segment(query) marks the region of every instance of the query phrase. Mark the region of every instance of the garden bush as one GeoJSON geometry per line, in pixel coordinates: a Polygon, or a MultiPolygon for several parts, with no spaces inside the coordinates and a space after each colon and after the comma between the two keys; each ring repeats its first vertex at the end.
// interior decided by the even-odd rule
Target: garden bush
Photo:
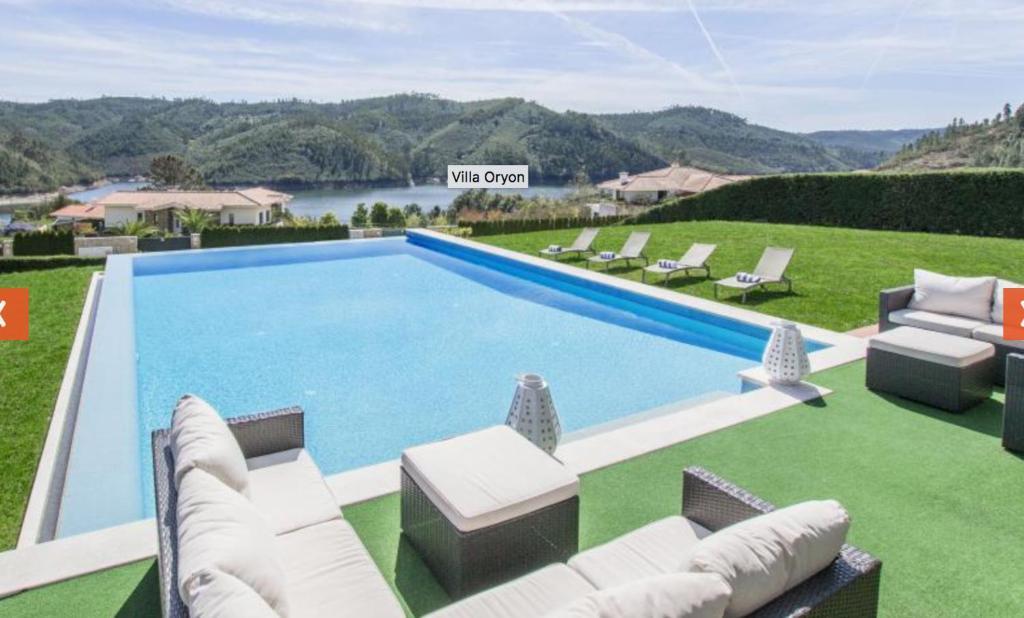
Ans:
{"type": "Polygon", "coordinates": [[[630,223],[656,223],[691,220],[737,220],[757,222],[802,224],[864,229],[957,234],[1024,238],[1024,170],[975,170],[957,172],[806,174],[762,177],[729,185],[695,196],[678,199],[634,217],[630,223]]]}
{"type": "Polygon", "coordinates": [[[604,226],[616,224],[627,218],[623,216],[613,217],[571,217],[536,219],[510,219],[486,221],[462,221],[458,223],[459,227],[472,228],[472,236],[484,236],[519,233],[546,230],[604,226]]]}
{"type": "Polygon", "coordinates": [[[93,266],[101,266],[105,263],[106,257],[43,256],[37,257],[16,257],[0,258],[0,274],[18,272],[38,270],[45,270],[68,267],[93,266]]]}
{"type": "Polygon", "coordinates": [[[330,226],[316,225],[299,227],[235,226],[224,226],[205,228],[201,234],[201,247],[206,248],[252,245],[307,242],[329,240],[340,240],[349,238],[349,228],[345,225],[330,226]]]}
{"type": "Polygon", "coordinates": [[[40,231],[42,232],[21,233],[15,234],[13,242],[14,256],[68,255],[74,255],[74,234],[69,231],[40,231]]]}

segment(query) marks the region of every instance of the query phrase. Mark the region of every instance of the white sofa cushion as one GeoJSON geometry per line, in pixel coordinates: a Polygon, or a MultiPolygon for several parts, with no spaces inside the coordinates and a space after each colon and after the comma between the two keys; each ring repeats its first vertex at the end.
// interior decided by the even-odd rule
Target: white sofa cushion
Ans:
{"type": "Polygon", "coordinates": [[[836,558],[845,540],[850,522],[848,514],[837,501],[828,500],[804,502],[734,524],[707,537],[695,545],[683,563],[690,572],[716,573],[723,576],[733,591],[725,614],[727,618],[745,616],[822,570],[836,558]]]}
{"type": "Polygon", "coordinates": [[[951,367],[965,367],[994,356],[994,347],[988,342],[905,326],[877,334],[869,339],[868,347],[951,367]]]}
{"type": "Polygon", "coordinates": [[[980,320],[951,315],[912,309],[903,309],[889,313],[889,320],[893,323],[945,333],[962,337],[971,337],[971,333],[977,328],[988,323],[980,320]]]}
{"type": "Polygon", "coordinates": [[[992,309],[990,318],[991,322],[998,324],[1003,324],[1004,298],[1004,288],[1010,287],[1013,288],[1024,287],[1020,284],[1004,279],[998,279],[995,284],[992,309]]]}
{"type": "Polygon", "coordinates": [[[189,471],[181,479],[177,503],[178,557],[178,583],[180,596],[187,600],[190,581],[201,569],[214,568],[233,576],[251,587],[281,616],[288,616],[288,604],[284,571],[276,558],[276,540],[250,501],[202,469],[197,468],[189,471]]]}
{"type": "Polygon", "coordinates": [[[995,277],[953,277],[921,269],[914,269],[914,292],[909,304],[909,308],[938,313],[952,314],[984,321],[988,321],[991,314],[995,277]]]}
{"type": "Polygon", "coordinates": [[[1003,338],[1003,324],[988,324],[975,329],[972,334],[973,338],[980,341],[1001,345],[1021,350],[1024,350],[1024,340],[1012,340],[1003,338]]]}
{"type": "Polygon", "coordinates": [[[651,576],[679,571],[682,557],[701,539],[711,534],[707,529],[681,516],[671,516],[636,529],[604,544],[579,553],[571,558],[567,564],[598,588],[603,589],[651,576]]]}
{"type": "Polygon", "coordinates": [[[458,530],[468,532],[494,525],[561,502],[578,494],[579,479],[562,464],[507,426],[497,426],[446,440],[408,449],[402,453],[401,466],[433,503],[458,530]]]}
{"type": "Polygon", "coordinates": [[[561,609],[544,615],[544,618],[722,618],[732,592],[730,587],[720,575],[709,573],[670,573],[649,577],[591,593],[561,609]]]}
{"type": "Polygon", "coordinates": [[[553,564],[509,582],[484,591],[429,614],[425,618],[533,618],[561,608],[595,590],[585,579],[564,564],[553,564]]]}
{"type": "Polygon", "coordinates": [[[278,535],[311,525],[342,517],[341,510],[315,462],[305,449],[293,449],[248,459],[250,499],[267,522],[272,532],[278,535]]]}
{"type": "Polygon", "coordinates": [[[404,612],[392,591],[351,525],[343,519],[335,519],[280,535],[277,539],[278,555],[287,582],[290,613],[291,618],[311,618],[325,616],[341,618],[404,618],[404,612]]]}
{"type": "Polygon", "coordinates": [[[239,445],[224,420],[205,400],[193,395],[185,395],[178,402],[173,413],[170,434],[170,442],[175,464],[175,482],[178,487],[185,473],[194,468],[200,468],[219,479],[226,485],[247,496],[249,482],[246,461],[239,445]]]}
{"type": "Polygon", "coordinates": [[[247,618],[279,618],[278,614],[271,608],[261,596],[243,582],[232,576],[215,569],[202,569],[195,574],[191,580],[186,601],[191,618],[237,618],[243,616],[247,618]]]}

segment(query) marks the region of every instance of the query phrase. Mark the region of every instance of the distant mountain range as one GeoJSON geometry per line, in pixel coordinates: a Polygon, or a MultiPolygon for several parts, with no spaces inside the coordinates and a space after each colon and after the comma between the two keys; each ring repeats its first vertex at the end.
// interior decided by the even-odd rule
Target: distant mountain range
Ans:
{"type": "Polygon", "coordinates": [[[880,167],[886,170],[920,171],[970,167],[1024,168],[1024,104],[1012,111],[1007,103],[1003,111],[992,120],[987,119],[968,124],[961,117],[943,129],[925,133],[912,143],[908,144],[880,167]]]}
{"type": "Polygon", "coordinates": [[[881,162],[901,139],[912,141],[919,132],[838,131],[803,135],[761,127],[729,113],[698,107],[674,107],[663,111],[600,115],[552,111],[533,102],[512,98],[459,103],[429,95],[397,95],[336,103],[315,103],[293,100],[257,103],[217,103],[200,99],[178,100],[112,97],[31,104],[0,102],[0,194],[42,191],[101,178],[145,174],[154,155],[175,154],[185,157],[213,184],[401,183],[413,179],[445,176],[448,163],[530,164],[534,181],[561,182],[584,176],[595,182],[623,171],[638,172],[678,161],[720,172],[753,173],[848,170],[874,166],[881,162]]]}

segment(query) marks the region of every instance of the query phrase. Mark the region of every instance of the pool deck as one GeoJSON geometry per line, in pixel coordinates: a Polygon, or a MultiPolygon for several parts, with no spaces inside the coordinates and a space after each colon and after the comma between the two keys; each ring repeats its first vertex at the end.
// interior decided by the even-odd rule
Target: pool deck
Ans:
{"type": "MultiPolygon", "coordinates": [[[[0,597],[156,555],[156,537],[152,518],[94,532],[46,542],[46,530],[55,518],[52,479],[60,477],[61,444],[69,443],[64,420],[68,417],[68,397],[60,398],[47,438],[47,447],[37,476],[17,549],[0,554],[0,597]]],[[[606,431],[593,433],[562,444],[555,455],[578,474],[596,470],[805,402],[826,397],[831,391],[806,382],[793,387],[768,386],[764,370],[757,368],[739,373],[745,384],[764,387],[698,405],[690,405],[606,431]]],[[[588,281],[593,284],[770,329],[776,317],[594,272],[551,261],[429,231],[417,230],[409,234],[415,242],[417,236],[433,242],[441,241],[588,281]]],[[[327,480],[340,508],[399,491],[399,462],[395,460],[329,476],[327,480]]],[[[863,339],[800,323],[801,331],[809,338],[832,346],[810,354],[812,373],[863,359],[866,343],[863,339]]],[[[73,348],[65,380],[69,395],[81,387],[81,355],[86,353],[87,344],[73,348]]],[[[84,342],[94,329],[95,312],[85,311],[79,327],[79,336],[84,342]]],[[[103,302],[103,298],[87,301],[87,309],[103,302]]],[[[395,242],[389,239],[333,242],[395,242]]]]}

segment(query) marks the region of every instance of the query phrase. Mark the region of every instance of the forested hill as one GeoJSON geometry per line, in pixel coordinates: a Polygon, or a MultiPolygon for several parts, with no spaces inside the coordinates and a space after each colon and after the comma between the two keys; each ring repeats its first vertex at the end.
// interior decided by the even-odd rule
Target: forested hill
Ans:
{"type": "Polygon", "coordinates": [[[676,159],[723,172],[744,173],[841,170],[864,166],[862,160],[799,135],[752,125],[731,114],[697,107],[677,107],[661,112],[606,115],[559,113],[518,98],[459,103],[429,95],[399,95],[334,103],[315,103],[293,100],[259,103],[217,103],[199,99],[177,100],[111,97],[88,100],[62,100],[39,104],[0,103],[0,193],[48,190],[105,176],[129,176],[145,173],[154,155],[180,154],[197,166],[207,181],[214,184],[359,182],[364,183],[406,182],[409,178],[443,177],[449,163],[527,163],[536,181],[563,181],[584,175],[595,181],[608,178],[623,170],[634,172],[655,168],[676,159]]]}
{"type": "Polygon", "coordinates": [[[901,170],[928,170],[967,167],[996,167],[1019,168],[1024,167],[1024,103],[1014,110],[1008,102],[994,118],[968,123],[962,118],[955,119],[943,130],[929,132],[913,143],[906,146],[882,165],[882,169],[901,170]]]}

